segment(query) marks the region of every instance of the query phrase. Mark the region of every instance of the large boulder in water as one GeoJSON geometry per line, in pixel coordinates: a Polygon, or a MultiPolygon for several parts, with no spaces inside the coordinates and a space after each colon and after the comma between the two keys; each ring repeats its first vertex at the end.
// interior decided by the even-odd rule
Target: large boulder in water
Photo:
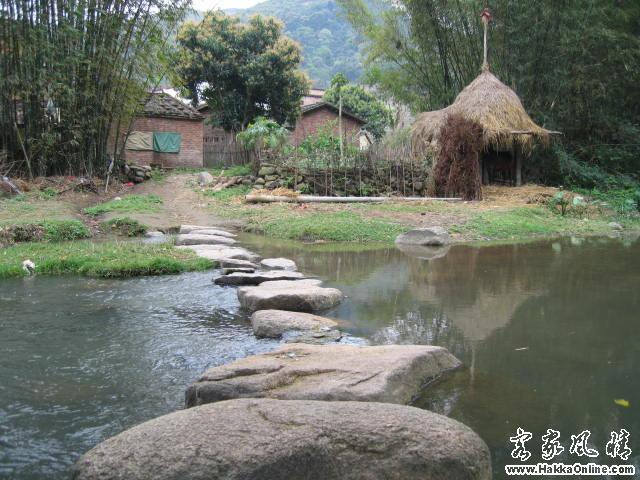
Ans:
{"type": "Polygon", "coordinates": [[[461,365],[459,360],[442,347],[415,345],[396,345],[374,346],[289,344],[272,352],[248,357],[229,364],[209,369],[199,380],[188,388],[185,398],[187,407],[242,397],[264,397],[287,400],[306,399],[340,401],[376,401],[403,404],[408,404],[419,396],[425,386],[461,365]]]}
{"type": "Polygon", "coordinates": [[[73,480],[265,480],[301,479],[310,480],[367,480],[376,479],[399,480],[489,480],[491,476],[490,452],[482,439],[468,427],[452,419],[419,408],[379,403],[295,401],[245,399],[222,402],[176,412],[144,423],[103,442],[79,459],[73,470],[73,480]]]}
{"type": "Polygon", "coordinates": [[[269,258],[261,260],[261,265],[265,268],[275,270],[284,270],[293,271],[297,270],[296,263],[292,260],[284,258],[269,258]]]}
{"type": "Polygon", "coordinates": [[[287,332],[294,331],[300,331],[319,330],[323,328],[334,329],[338,326],[337,322],[331,319],[307,313],[278,310],[264,310],[253,313],[251,320],[254,333],[257,337],[280,338],[287,332]]]}
{"type": "Polygon", "coordinates": [[[395,243],[409,245],[434,246],[442,246],[450,243],[450,238],[448,233],[444,228],[437,226],[432,227],[416,229],[401,234],[396,238],[395,243]]]}
{"type": "Polygon", "coordinates": [[[311,312],[329,309],[339,304],[343,298],[343,294],[335,288],[325,288],[302,281],[288,281],[272,282],[266,282],[271,285],[264,284],[254,287],[242,287],[238,289],[238,297],[241,307],[250,312],[272,309],[306,312],[311,312]]]}

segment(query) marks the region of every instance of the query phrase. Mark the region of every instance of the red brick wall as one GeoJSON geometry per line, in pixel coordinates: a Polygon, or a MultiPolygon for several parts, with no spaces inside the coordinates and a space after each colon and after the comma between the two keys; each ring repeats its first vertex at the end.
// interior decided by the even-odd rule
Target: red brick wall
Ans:
{"type": "Polygon", "coordinates": [[[124,158],[129,164],[150,165],[159,165],[163,167],[177,167],[181,166],[198,167],[203,167],[203,120],[194,120],[148,117],[141,117],[135,119],[132,125],[131,131],[158,132],[175,132],[181,134],[181,147],[179,153],[164,153],[149,151],[124,150],[124,158]]]}
{"type": "MultiPolygon", "coordinates": [[[[326,107],[313,110],[303,115],[297,122],[291,136],[291,143],[296,146],[303,142],[305,138],[316,133],[322,126],[331,121],[335,121],[335,126],[333,130],[334,135],[338,135],[338,114],[329,108],[326,107]]],[[[346,141],[350,143],[357,144],[357,134],[362,127],[362,123],[359,122],[350,117],[343,116],[342,123],[346,141]]]]}

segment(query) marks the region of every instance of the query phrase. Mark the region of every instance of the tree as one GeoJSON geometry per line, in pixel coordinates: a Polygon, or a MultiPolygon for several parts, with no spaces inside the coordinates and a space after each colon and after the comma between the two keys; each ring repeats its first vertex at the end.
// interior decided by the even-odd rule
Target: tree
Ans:
{"type": "Polygon", "coordinates": [[[127,128],[128,122],[140,107],[149,87],[158,83],[165,72],[166,64],[164,54],[167,39],[184,14],[189,2],[185,0],[117,0],[98,2],[86,0],[53,2],[42,0],[0,0],[0,148],[7,151],[9,159],[17,160],[18,170],[31,175],[67,174],[72,175],[90,175],[103,172],[107,166],[106,155],[113,139],[118,144],[118,132],[127,128]],[[115,132],[115,139],[109,135],[115,132]]]}
{"type": "Polygon", "coordinates": [[[349,84],[344,74],[338,73],[333,78],[331,82],[331,86],[325,93],[324,100],[335,105],[339,105],[340,96],[342,96],[343,109],[360,117],[367,122],[365,128],[376,138],[381,138],[384,134],[386,128],[392,125],[393,117],[391,110],[387,107],[372,94],[364,90],[364,88],[358,85],[349,84]]]}
{"type": "Polygon", "coordinates": [[[200,24],[186,23],[178,34],[179,51],[176,62],[176,71],[188,97],[195,104],[203,100],[209,105],[213,113],[213,124],[234,131],[242,131],[255,118],[261,116],[270,118],[281,124],[295,122],[300,113],[300,102],[310,85],[305,75],[299,70],[301,55],[299,46],[288,38],[282,35],[282,24],[274,19],[255,16],[245,25],[238,18],[228,16],[220,11],[212,11],[207,13],[200,24]]]}

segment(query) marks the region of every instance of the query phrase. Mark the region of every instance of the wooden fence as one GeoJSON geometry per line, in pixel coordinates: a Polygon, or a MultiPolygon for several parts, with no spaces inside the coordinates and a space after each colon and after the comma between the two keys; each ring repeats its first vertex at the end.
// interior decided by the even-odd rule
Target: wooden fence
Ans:
{"type": "Polygon", "coordinates": [[[204,143],[204,166],[208,168],[214,168],[229,167],[237,165],[244,165],[250,163],[254,160],[254,153],[246,149],[241,145],[236,143],[226,144],[217,143],[209,144],[204,143]]]}

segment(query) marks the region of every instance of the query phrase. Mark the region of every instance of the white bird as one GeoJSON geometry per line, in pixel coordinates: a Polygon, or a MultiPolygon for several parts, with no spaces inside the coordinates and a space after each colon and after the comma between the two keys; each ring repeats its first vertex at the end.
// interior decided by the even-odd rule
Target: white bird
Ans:
{"type": "Polygon", "coordinates": [[[30,260],[27,260],[23,261],[22,266],[23,270],[30,275],[34,275],[36,267],[34,263],[30,260]]]}

